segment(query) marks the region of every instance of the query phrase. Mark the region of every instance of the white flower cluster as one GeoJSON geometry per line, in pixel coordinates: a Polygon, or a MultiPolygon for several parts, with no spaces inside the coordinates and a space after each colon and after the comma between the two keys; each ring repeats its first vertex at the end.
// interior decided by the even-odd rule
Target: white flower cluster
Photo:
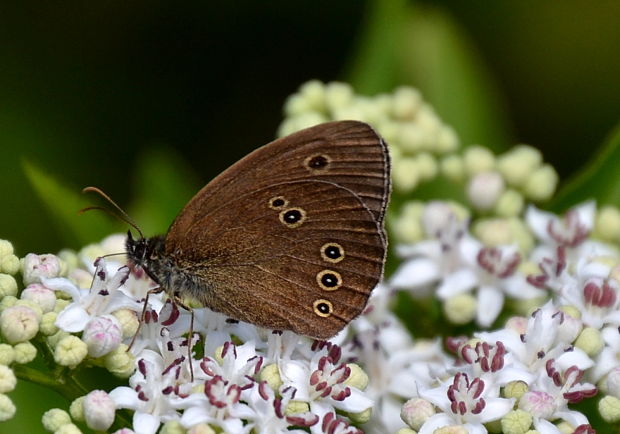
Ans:
{"type": "Polygon", "coordinates": [[[410,428],[422,433],[458,426],[464,427],[470,432],[487,432],[495,421],[504,433],[524,433],[533,428],[542,433],[593,432],[586,416],[568,406],[594,396],[600,389],[605,395],[599,402],[599,413],[609,423],[620,423],[620,253],[617,246],[592,238],[593,230],[598,219],[595,203],[588,202],[570,210],[562,218],[529,206],[525,216],[525,224],[533,241],[526,243],[530,248],[524,249],[514,244],[488,247],[470,234],[467,221],[453,204],[434,201],[425,206],[420,219],[426,238],[418,243],[397,246],[399,253],[406,258],[387,283],[390,288],[407,291],[417,298],[437,296],[443,301],[444,314],[453,323],[464,324],[474,320],[482,327],[491,326],[505,309],[505,296],[526,301],[521,307],[533,312],[529,318],[517,315],[508,319],[505,328],[490,332],[477,332],[475,340],[453,339],[448,346],[459,356],[431,381],[418,381],[418,393],[402,407],[402,417],[410,428]]]}

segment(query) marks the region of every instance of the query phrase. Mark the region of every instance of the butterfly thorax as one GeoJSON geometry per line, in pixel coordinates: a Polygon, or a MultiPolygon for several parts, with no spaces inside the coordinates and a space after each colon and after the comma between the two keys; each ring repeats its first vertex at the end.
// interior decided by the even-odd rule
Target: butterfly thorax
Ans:
{"type": "Polygon", "coordinates": [[[183,272],[175,262],[174,257],[165,253],[165,240],[164,236],[157,236],[149,238],[140,238],[135,240],[129,235],[126,241],[126,248],[127,256],[131,265],[143,269],[149,277],[163,288],[167,292],[171,294],[183,289],[189,289],[190,291],[199,285],[195,275],[183,272]]]}

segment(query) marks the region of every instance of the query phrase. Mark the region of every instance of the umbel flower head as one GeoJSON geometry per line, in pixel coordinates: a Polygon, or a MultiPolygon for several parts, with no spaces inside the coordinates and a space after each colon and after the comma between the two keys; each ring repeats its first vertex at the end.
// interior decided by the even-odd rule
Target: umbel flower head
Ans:
{"type": "Polygon", "coordinates": [[[588,201],[559,216],[545,211],[543,202],[553,195],[559,176],[535,148],[522,144],[498,156],[483,146],[461,147],[456,131],[442,121],[417,90],[405,86],[376,97],[358,96],[348,84],[310,81],[287,100],[280,135],[327,120],[358,119],[371,123],[389,144],[393,165],[394,200],[386,218],[394,254],[388,258],[387,277],[374,289],[365,312],[329,341],[317,341],[294,334],[261,329],[198,306],[190,313],[164,293],[148,293],[157,286],[142,270],[128,267],[122,256],[100,257],[123,249],[124,235],[113,235],[78,252],[65,250],[58,254],[27,254],[20,262],[8,240],[0,242],[0,420],[8,420],[20,411],[9,396],[22,379],[41,383],[74,398],[69,409],[52,408],[43,415],[42,424],[49,432],[72,433],[85,426],[90,430],[145,434],[160,432],[214,433],[326,433],[429,434],[502,432],[508,434],[593,433],[589,415],[576,410],[575,404],[597,398],[601,417],[610,424],[620,424],[620,293],[620,258],[616,244],[620,237],[620,210],[588,201]],[[454,196],[432,196],[434,182],[453,186],[454,196]],[[43,372],[26,365],[39,356],[43,372]],[[424,185],[424,201],[412,194],[424,185]],[[91,391],[83,385],[101,383],[91,391]],[[89,383],[81,381],[92,372],[89,383]]]}

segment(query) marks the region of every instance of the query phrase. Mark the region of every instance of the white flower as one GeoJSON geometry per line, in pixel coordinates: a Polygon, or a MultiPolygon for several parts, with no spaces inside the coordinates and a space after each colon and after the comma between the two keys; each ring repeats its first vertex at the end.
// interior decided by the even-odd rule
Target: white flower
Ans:
{"type": "Polygon", "coordinates": [[[429,434],[442,427],[452,425],[462,425],[471,434],[488,432],[483,424],[492,421],[499,420],[513,408],[514,400],[498,397],[498,391],[487,388],[485,382],[479,378],[470,378],[464,373],[458,373],[448,381],[443,381],[440,386],[432,389],[420,388],[419,396],[429,401],[443,411],[429,417],[419,430],[419,434],[429,434]]]}
{"type": "Polygon", "coordinates": [[[252,419],[255,415],[254,411],[246,404],[240,402],[242,391],[240,386],[226,382],[222,377],[216,376],[204,382],[204,393],[195,393],[184,399],[182,405],[186,408],[181,419],[182,425],[187,428],[203,423],[209,423],[220,427],[223,431],[231,433],[245,433],[250,431],[251,427],[243,425],[242,419],[252,419]]]}
{"type": "Polygon", "coordinates": [[[133,429],[138,434],[154,434],[162,422],[181,419],[178,410],[182,404],[187,392],[183,390],[191,385],[177,385],[177,376],[180,366],[165,366],[161,355],[147,349],[141,353],[143,358],[137,361],[138,368],[128,381],[131,387],[121,386],[111,391],[109,395],[119,408],[126,408],[134,410],[133,423],[133,429]]]}
{"type": "Polygon", "coordinates": [[[218,375],[230,383],[238,385],[243,389],[251,388],[254,383],[253,377],[260,371],[263,361],[263,357],[257,355],[255,351],[253,342],[247,342],[241,346],[236,346],[231,342],[226,342],[222,348],[221,356],[222,360],[221,366],[215,359],[206,356],[199,365],[205,378],[212,378],[218,375]]]}
{"type": "Polygon", "coordinates": [[[91,289],[79,289],[66,278],[44,279],[45,286],[51,289],[68,293],[73,299],[73,303],[69,304],[57,317],[56,324],[62,330],[73,333],[83,331],[90,320],[95,317],[110,314],[119,309],[126,308],[137,310],[141,308],[141,304],[130,298],[118,289],[126,282],[130,270],[126,267],[120,268],[111,278],[105,270],[105,261],[101,258],[95,262],[97,267],[91,289]]]}
{"type": "MultiPolygon", "coordinates": [[[[340,347],[333,345],[329,345],[313,355],[309,363],[297,360],[281,361],[280,365],[281,377],[285,387],[294,387],[297,391],[296,400],[307,402],[310,406],[311,412],[322,418],[326,414],[338,409],[352,413],[359,413],[371,407],[374,402],[356,387],[346,386],[345,382],[349,376],[351,371],[348,366],[340,361],[341,353],[340,347]]],[[[311,431],[315,432],[316,426],[312,426],[311,431]]]]}
{"type": "Polygon", "coordinates": [[[288,430],[289,427],[294,426],[310,427],[318,423],[319,417],[310,412],[306,412],[299,414],[287,414],[287,407],[290,401],[294,399],[296,390],[290,387],[281,390],[280,397],[276,397],[273,390],[264,381],[257,384],[250,392],[247,398],[249,406],[254,410],[254,414],[248,426],[252,428],[257,432],[265,434],[278,434],[282,433],[303,434],[307,432],[304,430],[288,430]]]}

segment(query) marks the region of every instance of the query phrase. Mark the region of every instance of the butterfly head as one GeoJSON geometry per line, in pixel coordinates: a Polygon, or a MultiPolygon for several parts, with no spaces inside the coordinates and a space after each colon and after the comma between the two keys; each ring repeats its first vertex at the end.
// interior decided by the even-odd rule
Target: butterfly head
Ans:
{"type": "Polygon", "coordinates": [[[149,271],[153,269],[153,264],[158,262],[162,258],[164,245],[163,237],[159,236],[150,238],[141,237],[135,240],[129,230],[126,241],[126,251],[129,262],[133,265],[143,269],[150,275],[149,271]]]}

